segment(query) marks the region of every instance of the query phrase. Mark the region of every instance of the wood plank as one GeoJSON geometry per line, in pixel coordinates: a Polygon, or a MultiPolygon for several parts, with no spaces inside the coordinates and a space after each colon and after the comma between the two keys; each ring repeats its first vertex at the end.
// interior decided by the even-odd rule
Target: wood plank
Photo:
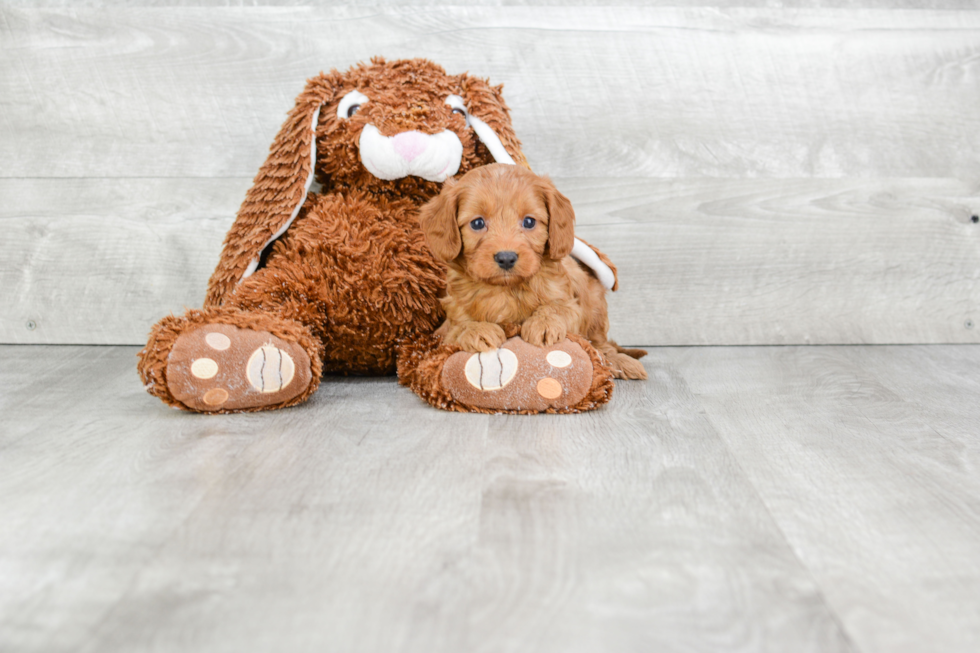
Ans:
{"type": "MultiPolygon", "coordinates": [[[[147,7],[203,7],[226,8],[253,7],[300,7],[317,6],[316,0],[11,0],[7,4],[49,8],[81,7],[116,8],[147,7]]],[[[779,8],[850,8],[911,9],[975,9],[977,5],[971,0],[780,0],[779,8]]],[[[738,8],[745,7],[772,7],[770,0],[587,0],[567,0],[562,6],[642,6],[738,8]]],[[[372,0],[372,6],[383,7],[428,7],[459,6],[459,0],[372,0]]],[[[472,0],[468,6],[487,7],[554,7],[554,0],[472,0]]]]}
{"type": "Polygon", "coordinates": [[[0,505],[4,523],[0,540],[0,649],[26,651],[74,650],[80,637],[100,621],[139,571],[156,555],[157,548],[189,514],[251,438],[247,428],[235,431],[236,421],[213,423],[188,438],[186,417],[174,411],[160,411],[148,422],[146,396],[133,372],[135,348],[1,347],[0,398],[4,417],[0,430],[0,488],[5,498],[0,505]]]}
{"type": "Polygon", "coordinates": [[[618,384],[613,403],[596,413],[578,416],[500,417],[443,413],[430,408],[391,379],[330,379],[303,407],[263,414],[210,417],[175,412],[143,393],[130,367],[136,348],[20,347],[0,347],[0,397],[11,397],[5,420],[16,432],[0,431],[0,520],[12,527],[0,531],[0,648],[5,650],[162,651],[322,650],[365,651],[564,651],[631,650],[848,651],[855,650],[685,383],[667,359],[655,352],[650,367],[654,381],[618,384]],[[51,411],[45,398],[78,400],[64,411],[51,411]]]}
{"type": "Polygon", "coordinates": [[[578,208],[603,212],[595,225],[586,217],[578,233],[604,250],[618,266],[623,290],[610,296],[612,330],[621,341],[657,345],[897,343],[980,342],[980,272],[980,227],[970,219],[977,207],[976,186],[947,180],[682,180],[653,182],[628,180],[568,183],[578,208]]]}
{"type": "MultiPolygon", "coordinates": [[[[556,179],[576,206],[579,234],[608,253],[619,267],[622,290],[609,296],[614,338],[623,343],[652,345],[937,342],[979,342],[980,328],[965,328],[968,321],[980,325],[980,227],[969,219],[978,206],[976,185],[941,179],[853,180],[664,180],[556,179]]],[[[0,284],[6,299],[0,306],[0,342],[47,343],[142,344],[151,325],[165,314],[200,305],[225,232],[248,186],[249,179],[43,180],[0,180],[0,195],[11,199],[0,206],[0,222],[8,245],[0,262],[0,284]]]]}
{"type": "MultiPolygon", "coordinates": [[[[889,389],[894,384],[936,388],[947,373],[943,359],[978,359],[976,346],[901,348],[755,348],[664,350],[664,355],[677,366],[755,487],[802,562],[807,566],[854,643],[861,651],[975,651],[980,643],[980,485],[977,473],[976,424],[980,423],[980,405],[974,400],[966,407],[932,393],[930,399],[942,402],[928,412],[889,389]],[[932,421],[951,404],[971,418],[970,444],[946,436],[932,421]],[[869,355],[877,359],[877,366],[866,366],[869,355]]],[[[975,387],[977,379],[975,366],[968,374],[975,387]]]]}
{"type": "Polygon", "coordinates": [[[471,635],[478,651],[717,651],[856,650],[829,611],[808,573],[785,548],[785,543],[731,455],[719,439],[678,370],[657,349],[645,360],[650,382],[618,382],[612,402],[600,411],[580,416],[491,417],[481,516],[481,535],[474,552],[479,571],[472,603],[471,635]]]}
{"type": "Polygon", "coordinates": [[[303,80],[323,69],[341,68],[374,55],[431,57],[452,72],[470,71],[505,84],[517,131],[535,168],[556,176],[867,177],[977,177],[980,140],[980,86],[969,70],[980,49],[980,11],[631,7],[506,8],[481,7],[381,8],[324,7],[36,9],[5,5],[0,13],[0,177],[162,176],[252,177],[303,80]]]}
{"type": "Polygon", "coordinates": [[[980,441],[978,437],[977,398],[980,393],[980,347],[876,347],[856,349],[852,354],[857,365],[875,375],[885,387],[911,405],[932,429],[961,448],[959,455],[966,471],[974,477],[980,477],[980,441]]]}
{"type": "MultiPolygon", "coordinates": [[[[399,579],[424,586],[456,549],[467,546],[475,530],[479,496],[479,458],[487,423],[486,416],[451,416],[434,410],[389,378],[327,381],[311,401],[294,410],[216,418],[174,411],[144,393],[133,371],[136,348],[0,347],[0,397],[7,402],[0,438],[0,510],[5,526],[0,532],[0,649],[23,651],[78,650],[134,650],[153,640],[175,640],[179,650],[210,650],[211,627],[235,632],[240,650],[255,650],[276,637],[297,651],[310,634],[300,623],[308,622],[317,638],[372,636],[360,618],[373,614],[378,605],[355,597],[363,564],[389,583],[362,587],[360,592],[383,594],[399,579]],[[183,572],[160,578],[157,565],[199,545],[205,548],[180,561],[183,572]],[[337,630],[325,630],[321,619],[323,606],[333,600],[337,630]],[[295,608],[292,621],[275,609],[277,595],[295,608]],[[245,604],[255,619],[223,610],[245,604]],[[319,599],[303,604],[303,592],[319,599]],[[71,399],[53,412],[51,404],[71,399]],[[304,591],[289,593],[289,582],[304,591]],[[271,618],[274,629],[261,632],[271,618]]],[[[424,615],[404,611],[393,616],[423,629],[424,615]]]]}
{"type": "Polygon", "coordinates": [[[0,224],[5,235],[5,255],[0,261],[0,283],[5,299],[0,310],[0,342],[47,343],[144,344],[151,325],[166,314],[202,305],[207,280],[218,260],[223,238],[249,185],[247,179],[68,179],[64,180],[0,180],[0,196],[13,200],[0,206],[0,224]]]}

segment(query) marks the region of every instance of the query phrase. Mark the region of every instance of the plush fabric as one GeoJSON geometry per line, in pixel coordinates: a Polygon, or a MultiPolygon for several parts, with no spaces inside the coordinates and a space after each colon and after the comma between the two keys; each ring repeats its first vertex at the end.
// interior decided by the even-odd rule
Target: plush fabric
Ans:
{"type": "MultiPolygon", "coordinates": [[[[258,312],[244,312],[239,310],[219,307],[205,310],[190,310],[181,317],[169,316],[157,323],[151,332],[147,347],[140,352],[138,368],[146,390],[169,405],[188,410],[202,410],[179,400],[170,390],[167,375],[171,352],[179,337],[210,325],[229,325],[244,329],[269,333],[279,338],[296,343],[305,350],[311,363],[310,373],[312,380],[308,386],[288,401],[238,408],[233,412],[241,412],[285,407],[300,403],[310,396],[318,387],[323,370],[322,359],[322,346],[303,325],[298,322],[258,312]]],[[[232,412],[224,408],[213,412],[232,412]]],[[[206,390],[201,393],[202,398],[206,394],[206,390]]]]}
{"type": "Polygon", "coordinates": [[[380,199],[408,199],[418,206],[439,193],[440,184],[414,176],[391,180],[377,178],[362,164],[358,145],[363,128],[370,123],[386,136],[417,130],[432,135],[449,129],[464,146],[458,172],[463,173],[479,165],[495,162],[489,151],[466,125],[466,118],[447,105],[446,98],[456,94],[464,99],[468,112],[479,117],[492,128],[516,163],[527,166],[502,95],[502,86],[491,86],[487,81],[467,74],[449,76],[439,65],[420,59],[388,62],[377,57],[369,64],[359,64],[343,74],[335,70],[310,79],[270,148],[270,154],[255,179],[229,233],[218,265],[210,280],[205,305],[220,304],[232,291],[251,261],[258,256],[266,242],[287,222],[291,213],[306,198],[306,182],[311,172],[312,116],[318,111],[315,176],[328,193],[339,194],[358,190],[380,199]],[[353,116],[345,120],[329,109],[352,89],[369,98],[353,116]]]}
{"type": "MultiPolygon", "coordinates": [[[[314,393],[322,374],[395,374],[397,346],[407,353],[406,364],[397,365],[407,379],[421,378],[411,365],[428,369],[439,365],[441,350],[431,334],[444,318],[439,299],[445,288],[445,267],[430,253],[418,224],[418,209],[441,190],[440,179],[496,161],[472,124],[479,123],[492,148],[518,165],[528,166],[512,126],[501,88],[469,74],[449,75],[440,66],[422,59],[392,61],[376,58],[342,73],[335,70],[310,79],[277,135],[227,235],[218,264],[209,282],[204,308],[165,318],[152,329],[146,348],[140,352],[138,368],[148,392],[181,409],[219,413],[278,408],[299,403],[314,393]],[[307,385],[271,393],[261,382],[229,384],[229,373],[246,369],[248,361],[228,358],[260,348],[290,366],[309,360],[310,369],[292,377],[307,385]],[[208,342],[231,340],[227,349],[209,353],[208,342]],[[308,192],[314,179],[323,190],[308,192]],[[180,400],[168,385],[180,385],[180,400]],[[227,325],[252,332],[229,330],[215,325],[227,325]],[[209,360],[194,367],[197,355],[209,360]]],[[[589,393],[593,406],[608,398],[601,361],[595,369],[600,389],[589,393]]],[[[402,380],[424,397],[441,392],[402,380]]],[[[599,356],[585,343],[588,356],[599,356]]]]}
{"type": "MultiPolygon", "coordinates": [[[[502,414],[577,413],[596,409],[611,400],[614,387],[612,375],[602,355],[584,338],[571,334],[557,346],[541,350],[539,362],[522,351],[518,353],[521,368],[530,368],[531,383],[522,382],[520,369],[511,384],[499,390],[481,392],[466,381],[459,368],[475,354],[463,353],[459,348],[444,344],[437,335],[425,334],[400,345],[398,354],[399,379],[432,406],[448,411],[502,414]],[[580,355],[568,357],[574,361],[570,368],[580,363],[580,357],[590,364],[585,378],[562,378],[561,372],[547,363],[548,352],[556,349],[566,351],[574,349],[580,355]],[[567,389],[574,386],[571,403],[566,396],[547,397],[541,382],[553,380],[556,388],[567,389]],[[449,368],[454,357],[462,359],[456,369],[449,368]],[[517,392],[508,391],[512,386],[517,392]]],[[[519,341],[520,326],[509,324],[504,326],[506,337],[519,341]]],[[[512,348],[509,340],[503,348],[512,348]]],[[[523,349],[532,346],[521,343],[523,349]]]]}

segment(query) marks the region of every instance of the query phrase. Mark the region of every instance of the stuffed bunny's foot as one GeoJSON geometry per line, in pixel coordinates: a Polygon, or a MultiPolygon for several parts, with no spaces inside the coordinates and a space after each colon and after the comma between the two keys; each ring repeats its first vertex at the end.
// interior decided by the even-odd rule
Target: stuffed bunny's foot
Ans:
{"type": "Polygon", "coordinates": [[[204,412],[224,412],[265,408],[285,404],[308,389],[312,380],[310,357],[298,343],[287,341],[264,331],[245,329],[226,324],[206,324],[180,334],[167,358],[166,379],[172,396],[191,409],[204,412]]]}
{"type": "Polygon", "coordinates": [[[578,343],[565,339],[551,346],[539,347],[527,344],[519,337],[511,337],[498,349],[481,353],[457,352],[446,361],[442,373],[442,383],[456,401],[463,405],[487,410],[539,412],[572,408],[584,400],[593,383],[593,362],[578,343]]]}

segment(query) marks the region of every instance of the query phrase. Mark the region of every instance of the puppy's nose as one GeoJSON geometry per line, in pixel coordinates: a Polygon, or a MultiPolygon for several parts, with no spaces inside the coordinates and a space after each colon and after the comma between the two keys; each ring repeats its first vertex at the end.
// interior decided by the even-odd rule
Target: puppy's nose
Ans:
{"type": "Polygon", "coordinates": [[[514,251],[502,251],[494,254],[494,260],[502,270],[509,270],[513,268],[519,256],[514,251]]]}

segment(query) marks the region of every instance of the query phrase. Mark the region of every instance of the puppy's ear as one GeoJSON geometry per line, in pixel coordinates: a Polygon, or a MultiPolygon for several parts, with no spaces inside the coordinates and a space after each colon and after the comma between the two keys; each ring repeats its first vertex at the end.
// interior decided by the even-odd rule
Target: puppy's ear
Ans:
{"type": "Polygon", "coordinates": [[[450,178],[445,183],[440,194],[421,207],[419,216],[420,224],[430,250],[438,258],[447,262],[454,260],[459,256],[462,248],[462,243],[457,223],[458,203],[461,190],[455,179],[450,178]]]}
{"type": "Polygon", "coordinates": [[[574,245],[574,228],[575,214],[570,200],[556,188],[549,178],[543,176],[541,186],[541,192],[549,213],[547,253],[550,259],[559,260],[569,255],[574,245]]]}

